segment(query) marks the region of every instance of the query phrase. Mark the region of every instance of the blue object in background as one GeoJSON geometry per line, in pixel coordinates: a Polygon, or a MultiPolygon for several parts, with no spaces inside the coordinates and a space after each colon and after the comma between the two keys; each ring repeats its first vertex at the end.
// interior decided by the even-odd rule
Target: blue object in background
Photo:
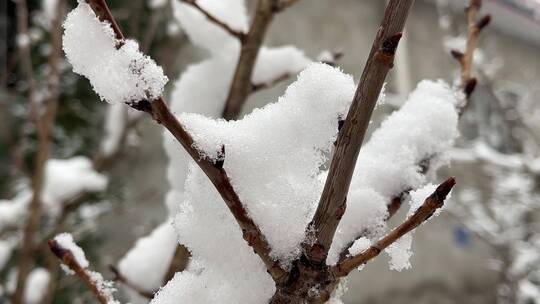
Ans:
{"type": "Polygon", "coordinates": [[[453,232],[454,240],[458,247],[465,248],[471,245],[472,242],[470,233],[466,227],[462,225],[458,225],[454,227],[453,232]]]}

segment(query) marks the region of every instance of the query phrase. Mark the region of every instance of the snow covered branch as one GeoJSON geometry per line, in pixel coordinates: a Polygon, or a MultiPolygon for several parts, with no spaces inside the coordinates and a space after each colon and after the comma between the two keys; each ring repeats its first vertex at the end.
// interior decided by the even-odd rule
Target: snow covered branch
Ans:
{"type": "Polygon", "coordinates": [[[370,119],[386,76],[393,64],[393,60],[409,10],[414,1],[408,0],[396,0],[390,1],[385,11],[385,15],[373,44],[370,55],[366,64],[354,98],[346,119],[339,133],[336,146],[323,192],[316,212],[309,228],[314,231],[315,243],[307,247],[307,256],[312,260],[321,263],[326,259],[329,250],[337,227],[346,209],[346,199],[355,166],[370,119]]]}
{"type": "MultiPolygon", "coordinates": [[[[239,198],[229,179],[226,172],[223,168],[223,163],[226,159],[225,149],[222,145],[222,160],[214,160],[201,156],[201,152],[196,147],[194,140],[184,127],[171,112],[164,100],[160,95],[156,99],[149,101],[145,99],[137,101],[126,102],[134,109],[145,112],[151,115],[155,121],[164,126],[179,142],[211,181],[223,199],[242,230],[243,236],[247,243],[251,246],[261,259],[274,279],[282,279],[286,273],[277,262],[270,257],[270,253],[271,249],[266,239],[249,215],[239,198]]],[[[116,24],[114,18],[107,7],[105,1],[89,0],[90,7],[97,10],[93,12],[102,22],[106,21],[110,24],[116,24]]],[[[117,40],[123,39],[123,35],[119,27],[114,27],[114,35],[117,40]]]]}
{"type": "Polygon", "coordinates": [[[339,262],[332,270],[336,276],[341,277],[348,275],[348,273],[366,263],[370,260],[379,255],[382,251],[395,242],[401,237],[415,229],[419,226],[427,221],[434,213],[438,209],[442,207],[447,196],[455,185],[455,178],[450,178],[438,186],[438,187],[430,196],[426,198],[423,204],[416,210],[412,216],[408,217],[405,221],[367,249],[356,255],[346,257],[339,262]]]}
{"type": "Polygon", "coordinates": [[[189,4],[195,8],[199,11],[210,21],[220,27],[232,36],[237,38],[241,42],[245,40],[247,34],[243,32],[232,28],[226,23],[220,20],[196,2],[198,1],[196,0],[180,0],[183,2],[189,4]]]}
{"type": "Polygon", "coordinates": [[[83,250],[73,242],[73,239],[70,234],[65,233],[58,236],[48,242],[51,251],[61,262],[65,266],[64,270],[69,274],[76,274],[93,293],[101,304],[118,304],[112,294],[114,290],[111,282],[104,281],[102,275],[96,272],[86,270],[89,264],[85,257],[83,250]]]}

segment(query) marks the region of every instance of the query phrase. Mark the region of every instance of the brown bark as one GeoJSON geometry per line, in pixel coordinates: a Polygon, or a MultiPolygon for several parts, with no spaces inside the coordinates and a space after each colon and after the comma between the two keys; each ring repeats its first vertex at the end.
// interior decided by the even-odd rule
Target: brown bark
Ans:
{"type": "Polygon", "coordinates": [[[251,84],[251,80],[254,67],[263,39],[276,11],[275,0],[259,0],[256,8],[256,12],[251,25],[249,31],[241,42],[242,44],[240,55],[233,78],[223,113],[223,118],[229,120],[237,118],[241,112],[243,106],[252,89],[251,84]]]}
{"type": "Polygon", "coordinates": [[[384,18],[375,39],[354,98],[343,126],[339,133],[336,146],[323,192],[315,215],[310,225],[310,230],[315,231],[315,243],[305,246],[307,255],[310,260],[317,263],[324,263],[334,236],[337,227],[346,208],[346,199],[356,162],[370,119],[373,110],[388,71],[392,68],[394,55],[403,29],[408,12],[414,1],[410,0],[390,1],[386,9],[384,18]]]}

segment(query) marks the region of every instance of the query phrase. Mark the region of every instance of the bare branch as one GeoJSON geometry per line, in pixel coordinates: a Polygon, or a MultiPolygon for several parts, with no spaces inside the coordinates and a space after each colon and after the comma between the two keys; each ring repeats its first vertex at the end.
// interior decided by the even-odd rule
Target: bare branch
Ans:
{"type": "MultiPolygon", "coordinates": [[[[270,256],[270,247],[265,237],[251,218],[242,204],[230,181],[224,168],[218,166],[211,160],[206,158],[202,158],[199,152],[194,146],[194,142],[192,138],[182,125],[170,111],[163,98],[160,97],[152,101],[143,100],[129,105],[133,108],[145,112],[151,115],[154,120],[165,127],[180,143],[211,181],[223,199],[242,230],[243,236],[246,241],[254,250],[259,256],[266,266],[268,271],[275,280],[281,280],[286,276],[286,272],[270,256]]],[[[96,7],[100,8],[95,13],[101,21],[105,21],[115,24],[114,18],[110,13],[104,0],[88,0],[92,8],[96,7]]],[[[118,38],[124,37],[118,27],[117,30],[119,33],[118,38]]]]}
{"type": "Polygon", "coordinates": [[[333,273],[338,277],[343,277],[353,270],[377,256],[383,250],[403,236],[416,228],[429,219],[438,208],[442,207],[447,196],[455,184],[455,178],[450,178],[439,185],[435,192],[428,197],[420,207],[416,210],[414,214],[369,248],[358,255],[347,257],[332,269],[333,273]]]}
{"type": "Polygon", "coordinates": [[[273,18],[275,12],[275,2],[278,0],[259,0],[256,9],[249,31],[242,42],[242,47],[227,99],[226,100],[223,116],[226,120],[234,119],[238,117],[247,98],[251,91],[251,79],[255,63],[266,32],[273,18]]]}
{"type": "Polygon", "coordinates": [[[385,15],[374,42],[354,98],[345,122],[338,135],[337,144],[323,192],[316,212],[310,226],[310,230],[314,231],[316,240],[314,244],[305,246],[307,256],[312,261],[320,263],[325,261],[337,227],[346,207],[346,198],[358,155],[375,105],[387,74],[392,67],[394,57],[409,10],[414,0],[391,0],[386,8],[385,15]]]}
{"type": "Polygon", "coordinates": [[[205,9],[198,4],[196,0],[181,0],[181,1],[194,7],[195,8],[204,15],[207,19],[227,32],[232,36],[237,38],[241,42],[245,40],[246,34],[244,32],[232,29],[229,25],[224,22],[220,20],[210,13],[205,9]]]}
{"type": "MultiPolygon", "coordinates": [[[[32,68],[29,45],[25,46],[25,51],[21,52],[22,57],[27,74],[27,78],[30,86],[28,92],[30,107],[35,110],[30,111],[30,120],[33,120],[38,134],[38,149],[35,159],[32,181],[32,189],[33,193],[28,208],[28,214],[24,229],[23,241],[19,260],[16,287],[12,300],[14,304],[22,303],[27,278],[33,264],[32,259],[33,252],[36,246],[34,239],[41,220],[42,213],[41,204],[42,189],[44,184],[45,166],[46,162],[49,157],[51,146],[51,134],[56,116],[57,102],[59,91],[59,59],[61,55],[60,47],[61,43],[60,38],[60,30],[56,33],[53,33],[52,40],[53,50],[49,58],[49,64],[51,68],[51,72],[49,76],[48,91],[49,95],[45,101],[43,114],[39,114],[37,108],[34,94],[32,68]]],[[[18,19],[22,18],[26,19],[28,12],[25,0],[21,0],[17,2],[18,12],[18,19]]],[[[19,20],[23,30],[19,35],[28,35],[27,28],[27,20],[19,20]]],[[[60,15],[57,15],[54,21],[56,26],[60,27],[60,15]]],[[[61,7],[61,1],[59,1],[59,7],[61,7]]]]}
{"type": "Polygon", "coordinates": [[[479,36],[480,32],[491,22],[491,15],[486,15],[477,21],[477,17],[482,4],[482,0],[470,0],[467,10],[467,38],[465,51],[463,53],[456,50],[451,51],[451,55],[460,63],[461,69],[461,87],[466,97],[465,103],[460,107],[460,114],[464,112],[469,103],[470,97],[476,86],[477,82],[476,78],[472,76],[473,65],[474,61],[474,54],[479,36]]]}
{"type": "Polygon", "coordinates": [[[148,299],[152,299],[154,295],[154,292],[151,292],[143,290],[137,286],[127,280],[115,266],[109,264],[109,268],[114,275],[115,276],[113,280],[121,283],[138,293],[139,295],[148,299]]]}
{"type": "Polygon", "coordinates": [[[114,300],[111,294],[104,289],[103,286],[100,286],[100,282],[95,279],[95,275],[84,268],[80,265],[70,250],[62,247],[56,240],[52,239],[48,243],[50,249],[54,254],[61,262],[75,273],[92,292],[96,297],[101,304],[107,304],[115,301],[114,300]]]}

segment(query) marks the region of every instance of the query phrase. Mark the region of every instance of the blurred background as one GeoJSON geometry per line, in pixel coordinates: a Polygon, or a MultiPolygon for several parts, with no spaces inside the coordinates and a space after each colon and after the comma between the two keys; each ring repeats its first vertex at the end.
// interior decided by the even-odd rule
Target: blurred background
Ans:
{"type": "MultiPolygon", "coordinates": [[[[462,135],[456,148],[449,155],[450,165],[440,172],[441,176],[455,175],[460,184],[448,205],[448,211],[416,232],[413,247],[412,269],[396,272],[388,269],[386,256],[382,255],[360,272],[350,275],[345,303],[540,303],[540,228],[538,187],[540,182],[540,105],[537,101],[540,91],[540,0],[491,0],[485,2],[481,12],[493,15],[493,24],[482,32],[475,62],[475,74],[480,80],[471,105],[461,120],[462,135]]],[[[31,108],[28,101],[29,91],[39,100],[51,83],[51,55],[54,50],[54,16],[58,13],[52,1],[27,1],[28,18],[21,18],[21,9],[13,0],[2,0],[0,5],[0,232],[0,304],[7,300],[7,296],[13,289],[13,271],[18,262],[21,220],[7,226],[7,208],[29,184],[38,142],[36,128],[28,123],[31,108]]],[[[126,120],[129,126],[115,157],[99,170],[110,178],[107,189],[86,196],[78,209],[66,216],[64,228],[75,233],[93,266],[111,278],[108,264],[116,264],[137,239],[149,233],[166,218],[164,195],[169,187],[165,177],[168,160],[162,148],[161,127],[148,119],[135,117],[126,120]]],[[[344,53],[338,65],[358,81],[384,10],[385,0],[303,0],[276,17],[265,40],[266,45],[275,46],[291,44],[303,50],[314,59],[325,49],[344,53]]],[[[466,29],[465,0],[417,0],[407,23],[404,42],[399,47],[397,60],[386,87],[388,103],[377,109],[370,131],[374,129],[387,114],[396,109],[421,79],[442,79],[452,84],[459,75],[459,65],[449,54],[449,50],[463,48],[466,29]]],[[[61,159],[82,155],[94,160],[100,157],[100,147],[107,131],[106,114],[108,107],[93,92],[87,80],[74,74],[65,60],[60,58],[59,69],[57,118],[52,133],[51,157],[61,159]]],[[[190,44],[178,24],[167,1],[123,0],[110,0],[109,5],[127,36],[138,40],[141,46],[162,66],[170,79],[168,89],[187,66],[206,57],[205,53],[190,44]]],[[[92,298],[77,279],[61,275],[51,300],[55,303],[93,303],[92,298]]],[[[292,79],[250,96],[243,113],[277,100],[292,79]]],[[[54,231],[53,222],[47,215],[41,225],[46,226],[43,231],[54,231]]],[[[35,256],[36,264],[47,268],[46,256],[35,256]]],[[[67,1],[65,11],[76,5],[76,1],[67,1]]],[[[247,0],[252,9],[255,1],[247,0]]]]}

